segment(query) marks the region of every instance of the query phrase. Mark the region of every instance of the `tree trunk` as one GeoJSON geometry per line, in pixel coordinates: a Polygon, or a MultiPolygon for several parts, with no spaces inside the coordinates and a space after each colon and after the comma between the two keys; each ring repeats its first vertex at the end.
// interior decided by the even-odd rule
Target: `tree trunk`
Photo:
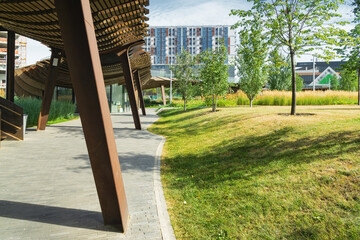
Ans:
{"type": "Polygon", "coordinates": [[[250,106],[252,109],[253,105],[253,99],[250,99],[250,106]]]}
{"type": "Polygon", "coordinates": [[[291,46],[290,48],[291,65],[292,73],[292,100],[291,111],[291,115],[296,115],[296,80],[295,63],[295,58],[294,60],[295,55],[293,50],[291,46]]]}
{"type": "Polygon", "coordinates": [[[218,96],[216,94],[215,103],[215,111],[216,113],[217,104],[218,96]]]}
{"type": "Polygon", "coordinates": [[[358,69],[358,105],[360,105],[360,69],[358,69]]]}
{"type": "Polygon", "coordinates": [[[212,112],[215,112],[216,111],[215,102],[215,94],[213,94],[213,101],[212,108],[212,112]]]}
{"type": "Polygon", "coordinates": [[[184,99],[184,111],[186,111],[186,99],[184,99]]]}

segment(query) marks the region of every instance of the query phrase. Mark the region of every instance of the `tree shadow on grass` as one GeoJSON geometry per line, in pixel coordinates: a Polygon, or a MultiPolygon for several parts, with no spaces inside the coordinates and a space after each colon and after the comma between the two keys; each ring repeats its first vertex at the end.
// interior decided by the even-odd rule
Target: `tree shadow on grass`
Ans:
{"type": "Polygon", "coordinates": [[[293,166],[336,158],[340,155],[357,151],[359,151],[358,143],[360,143],[360,138],[359,131],[339,131],[312,138],[305,137],[294,140],[287,140],[287,137],[292,133],[292,128],[286,128],[261,136],[251,136],[244,138],[235,138],[210,147],[211,151],[199,155],[198,153],[182,154],[175,157],[166,159],[166,170],[177,178],[182,180],[168,187],[181,188],[189,184],[195,185],[198,188],[211,188],[218,185],[220,186],[225,181],[242,179],[249,180],[261,176],[278,172],[289,166],[293,166]],[[276,165],[276,167],[268,167],[272,164],[276,165]]]}

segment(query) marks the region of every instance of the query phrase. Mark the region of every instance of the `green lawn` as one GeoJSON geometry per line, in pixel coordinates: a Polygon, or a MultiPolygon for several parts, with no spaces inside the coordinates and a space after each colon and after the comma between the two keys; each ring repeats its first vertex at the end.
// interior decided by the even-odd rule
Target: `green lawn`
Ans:
{"type": "Polygon", "coordinates": [[[290,107],[254,107],[222,108],[214,114],[207,109],[194,109],[187,112],[176,110],[161,112],[161,119],[151,126],[150,131],[166,137],[162,160],[162,181],[171,220],[177,239],[360,239],[360,106],[322,106],[298,107],[298,113],[312,113],[316,115],[298,116],[290,116],[277,114],[290,112],[290,107]]]}

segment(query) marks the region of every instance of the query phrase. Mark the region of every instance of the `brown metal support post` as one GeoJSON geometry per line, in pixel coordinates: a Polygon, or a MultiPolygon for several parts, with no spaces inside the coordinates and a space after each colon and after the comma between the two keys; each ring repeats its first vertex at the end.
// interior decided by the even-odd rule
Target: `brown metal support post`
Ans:
{"type": "Polygon", "coordinates": [[[55,4],[67,59],[71,78],[74,88],[91,165],[98,194],[104,222],[106,224],[120,225],[125,233],[128,223],[128,210],[124,187],[110,114],[107,99],[104,81],[96,38],[90,6],[89,0],[55,0],[55,4]]]}
{"type": "Polygon", "coordinates": [[[12,31],[8,31],[7,44],[7,60],[6,79],[6,99],[12,102],[14,102],[14,82],[15,62],[15,33],[12,31]]]}
{"type": "Polygon", "coordinates": [[[140,75],[139,71],[136,71],[134,74],[136,84],[138,91],[138,95],[140,103],[140,104],[142,111],[142,115],[145,116],[146,116],[146,112],[144,102],[142,88],[140,80],[140,75]]]}
{"type": "Polygon", "coordinates": [[[52,48],[52,52],[50,62],[48,78],[46,79],[44,92],[42,100],[41,110],[40,111],[38,123],[37,130],[45,130],[50,110],[52,100],[54,92],[56,79],[58,72],[58,64],[60,64],[61,56],[61,50],[52,48]]]}
{"type": "MultiPolygon", "coordinates": [[[[135,99],[137,110],[139,110],[140,106],[139,104],[138,91],[136,84],[134,82],[134,91],[135,99]]],[[[134,74],[133,76],[133,80],[135,78],[134,74]]]]}
{"type": "Polygon", "coordinates": [[[120,55],[123,69],[124,79],[125,77],[125,83],[128,95],[132,113],[135,126],[136,129],[141,130],[141,124],[138,109],[137,107],[135,93],[134,88],[134,84],[132,71],[130,63],[129,54],[129,48],[120,55]]]}
{"type": "Polygon", "coordinates": [[[166,101],[165,90],[164,85],[161,85],[162,95],[163,105],[166,105],[166,101]]]}

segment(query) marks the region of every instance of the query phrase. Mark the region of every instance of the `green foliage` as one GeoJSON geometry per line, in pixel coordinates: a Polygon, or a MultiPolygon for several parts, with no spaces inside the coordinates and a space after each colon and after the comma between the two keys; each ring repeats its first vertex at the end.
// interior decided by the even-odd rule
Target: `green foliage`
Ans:
{"type": "Polygon", "coordinates": [[[195,66],[195,60],[191,54],[184,50],[178,55],[177,56],[176,64],[171,66],[171,70],[173,71],[174,77],[178,80],[174,81],[174,87],[175,91],[179,93],[181,95],[184,102],[184,111],[186,111],[186,101],[191,98],[194,92],[194,88],[192,84],[195,79],[195,73],[196,75],[195,66]]]}
{"type": "Polygon", "coordinates": [[[333,74],[330,79],[330,84],[331,90],[340,90],[340,80],[336,74],[333,74]]]}
{"type": "Polygon", "coordinates": [[[296,76],[296,90],[297,92],[302,91],[303,85],[304,87],[303,80],[297,73],[296,76]]]}
{"type": "MultiPolygon", "coordinates": [[[[15,98],[15,104],[21,106],[24,110],[24,114],[28,114],[27,126],[33,126],[37,125],[42,101],[39,99],[26,97],[28,98],[15,98]]],[[[61,120],[72,119],[75,117],[74,114],[76,109],[76,105],[75,105],[70,102],[62,101],[52,101],[48,121],[57,121],[61,120]]]]}
{"type": "Polygon", "coordinates": [[[342,66],[343,69],[341,77],[345,79],[341,79],[340,88],[344,90],[352,91],[355,86],[358,90],[358,85],[356,82],[360,81],[360,77],[354,72],[360,73],[360,23],[359,25],[360,19],[360,0],[354,0],[353,4],[354,8],[353,12],[355,16],[354,23],[357,23],[354,28],[350,30],[350,31],[343,39],[339,45],[343,47],[339,50],[346,62],[342,66]],[[355,74],[356,76],[356,81],[355,83],[355,74]]]}
{"type": "MultiPolygon", "coordinates": [[[[253,3],[251,10],[232,10],[230,14],[241,18],[232,28],[252,26],[260,19],[264,29],[264,33],[267,37],[269,42],[279,45],[284,46],[288,48],[292,64],[292,84],[296,84],[295,67],[295,55],[314,50],[315,45],[317,50],[322,49],[323,51],[322,57],[327,60],[331,59],[335,53],[332,49],[331,45],[335,43],[333,35],[342,31],[332,25],[326,27],[325,23],[335,17],[341,16],[336,12],[340,3],[345,2],[342,0],[296,0],[292,1],[286,0],[275,0],[271,1],[257,0],[248,0],[253,3]]],[[[295,114],[296,103],[294,102],[292,106],[291,114],[295,114]]],[[[296,96],[295,90],[292,96],[296,96]]]]}
{"type": "Polygon", "coordinates": [[[341,77],[340,84],[340,88],[341,90],[350,91],[358,90],[358,75],[356,70],[353,70],[345,68],[340,72],[341,77]]]}
{"type": "Polygon", "coordinates": [[[237,50],[237,54],[235,58],[235,63],[238,70],[239,84],[240,89],[246,94],[250,101],[250,106],[265,84],[267,79],[265,62],[266,60],[268,48],[267,44],[262,33],[262,26],[261,22],[259,18],[255,18],[251,26],[247,25],[243,26],[244,28],[239,32],[240,42],[237,50]]]}
{"type": "Polygon", "coordinates": [[[287,60],[279,51],[279,47],[275,47],[269,54],[269,59],[270,63],[268,73],[268,84],[270,88],[270,90],[287,90],[291,88],[291,65],[289,57],[287,60]]]}
{"type": "Polygon", "coordinates": [[[202,83],[201,87],[203,87],[205,94],[212,96],[213,101],[212,102],[212,111],[216,111],[218,97],[224,95],[228,89],[229,84],[228,83],[228,66],[226,62],[227,58],[227,48],[222,44],[214,50],[209,49],[201,53],[199,60],[200,60],[200,68],[199,72],[202,83]]]}

